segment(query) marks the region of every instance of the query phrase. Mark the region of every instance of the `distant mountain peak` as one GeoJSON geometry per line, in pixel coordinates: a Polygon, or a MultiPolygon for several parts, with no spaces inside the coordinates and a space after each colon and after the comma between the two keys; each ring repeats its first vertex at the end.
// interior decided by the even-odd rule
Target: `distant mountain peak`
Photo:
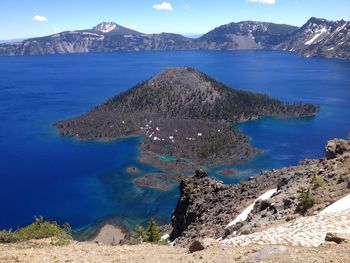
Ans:
{"type": "Polygon", "coordinates": [[[172,33],[146,34],[112,22],[102,22],[94,27],[83,30],[67,31],[46,36],[29,39],[22,42],[8,43],[0,43],[0,56],[31,55],[98,52],[132,51],[159,50],[247,50],[264,49],[281,50],[298,53],[306,57],[326,57],[350,59],[350,34],[350,21],[339,20],[335,21],[315,17],[311,17],[301,28],[284,24],[278,24],[269,22],[249,21],[234,22],[220,26],[195,39],[172,33]]]}
{"type": "Polygon", "coordinates": [[[312,17],[307,21],[310,22],[315,22],[324,20],[326,19],[316,17],[312,17]]]}
{"type": "Polygon", "coordinates": [[[190,67],[169,67],[160,72],[159,74],[153,77],[153,79],[156,78],[163,77],[167,77],[171,76],[172,77],[176,77],[179,79],[187,75],[191,75],[195,72],[199,72],[190,67]]]}
{"type": "Polygon", "coordinates": [[[93,28],[95,30],[103,33],[107,33],[109,32],[118,30],[119,25],[113,22],[102,22],[100,23],[93,28]]]}
{"type": "Polygon", "coordinates": [[[348,22],[342,19],[340,20],[329,20],[322,18],[312,17],[300,28],[311,27],[315,27],[321,25],[327,25],[331,26],[336,27],[341,24],[342,25],[348,23],[348,22]]]}
{"type": "Polygon", "coordinates": [[[301,28],[306,27],[313,27],[325,24],[327,24],[327,22],[332,22],[334,21],[329,21],[325,19],[322,18],[312,17],[304,24],[305,25],[301,28]]]}

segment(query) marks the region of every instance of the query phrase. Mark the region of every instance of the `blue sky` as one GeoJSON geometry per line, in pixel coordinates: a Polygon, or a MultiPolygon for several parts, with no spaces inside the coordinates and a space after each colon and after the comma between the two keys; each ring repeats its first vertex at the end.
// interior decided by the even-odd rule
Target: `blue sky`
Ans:
{"type": "Polygon", "coordinates": [[[341,19],[350,20],[350,0],[164,0],[44,0],[0,0],[0,39],[11,39],[47,35],[58,31],[90,28],[102,21],[112,21],[145,33],[169,32],[180,33],[204,33],[222,24],[247,20],[265,21],[290,24],[300,26],[313,16],[336,20],[341,19]]]}

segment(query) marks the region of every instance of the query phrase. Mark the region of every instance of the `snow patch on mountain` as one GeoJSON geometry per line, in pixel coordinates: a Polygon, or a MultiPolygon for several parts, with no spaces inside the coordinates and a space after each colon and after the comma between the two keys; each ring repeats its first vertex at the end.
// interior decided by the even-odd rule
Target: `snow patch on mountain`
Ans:
{"type": "Polygon", "coordinates": [[[314,43],[321,35],[329,31],[324,27],[322,27],[322,28],[316,31],[316,35],[313,36],[315,37],[312,37],[309,41],[305,42],[305,45],[310,45],[314,43]]]}
{"type": "Polygon", "coordinates": [[[101,32],[103,33],[107,33],[113,31],[117,26],[118,25],[112,22],[103,22],[101,23],[95,27],[96,30],[101,32]]]}

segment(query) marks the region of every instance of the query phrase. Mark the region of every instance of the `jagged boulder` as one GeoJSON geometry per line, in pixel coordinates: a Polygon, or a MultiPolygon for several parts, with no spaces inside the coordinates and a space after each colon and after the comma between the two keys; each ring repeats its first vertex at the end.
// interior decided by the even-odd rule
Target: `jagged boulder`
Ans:
{"type": "Polygon", "coordinates": [[[182,180],[179,187],[180,191],[180,197],[177,204],[175,209],[173,212],[171,220],[173,229],[170,235],[170,239],[173,240],[180,236],[187,228],[192,222],[194,222],[197,217],[197,210],[193,209],[190,205],[190,201],[193,197],[194,191],[194,186],[193,181],[200,180],[207,177],[206,173],[200,170],[196,170],[195,174],[191,180],[182,180]]]}
{"type": "Polygon", "coordinates": [[[222,236],[224,232],[224,227],[231,218],[227,211],[234,211],[233,203],[225,206],[223,200],[234,200],[235,192],[230,189],[233,187],[226,186],[221,182],[210,178],[203,170],[197,170],[194,175],[182,180],[180,184],[180,196],[175,209],[172,214],[171,222],[172,224],[172,231],[170,235],[170,240],[176,240],[176,244],[187,244],[193,241],[197,238],[210,236],[213,237],[222,236]]]}
{"type": "Polygon", "coordinates": [[[195,173],[194,177],[198,179],[201,179],[207,177],[207,174],[202,170],[196,170],[195,173]]]}
{"type": "Polygon", "coordinates": [[[325,239],[326,241],[330,242],[334,242],[338,244],[339,244],[343,242],[349,242],[350,240],[350,235],[342,233],[327,233],[325,239]]]}
{"type": "Polygon", "coordinates": [[[350,142],[349,140],[339,139],[329,140],[325,148],[326,153],[326,157],[329,161],[329,159],[333,159],[345,153],[346,152],[350,152],[350,142]]]}
{"type": "Polygon", "coordinates": [[[194,241],[193,241],[191,245],[189,247],[189,252],[192,253],[199,251],[206,249],[205,248],[200,241],[196,240],[194,241]]]}

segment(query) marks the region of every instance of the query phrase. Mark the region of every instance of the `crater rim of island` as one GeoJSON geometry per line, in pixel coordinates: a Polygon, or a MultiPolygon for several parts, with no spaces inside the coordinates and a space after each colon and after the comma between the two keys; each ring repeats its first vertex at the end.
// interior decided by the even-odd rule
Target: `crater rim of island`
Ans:
{"type": "MultiPolygon", "coordinates": [[[[176,77],[179,82],[183,81],[186,74],[195,77],[194,74],[196,74],[200,77],[208,78],[208,82],[215,82],[220,85],[219,90],[222,90],[227,88],[233,91],[240,92],[251,95],[261,95],[269,97],[271,99],[284,103],[288,104],[294,102],[289,102],[284,100],[278,99],[265,92],[258,92],[246,90],[235,86],[236,85],[230,85],[204,72],[193,67],[187,66],[175,66],[173,67],[166,67],[162,70],[141,81],[139,81],[135,84],[128,88],[126,90],[114,95],[106,100],[105,102],[111,99],[128,92],[137,86],[143,83],[152,82],[156,84],[160,77],[164,77],[169,80],[170,77],[176,77]],[[185,73],[182,76],[181,73],[185,73]]],[[[310,104],[315,105],[315,104],[300,101],[295,104],[310,104]]],[[[196,87],[193,86],[187,86],[192,89],[196,87]]],[[[201,82],[205,82],[205,80],[200,79],[201,82]]],[[[173,88],[177,88],[174,85],[173,88]]],[[[145,88],[150,88],[149,86],[145,88]]],[[[104,102],[99,103],[103,104],[104,102]]]]}
{"type": "MultiPolygon", "coordinates": [[[[233,25],[248,24],[257,24],[274,25],[287,26],[292,27],[296,30],[301,28],[311,22],[316,21],[319,23],[328,22],[332,21],[336,22],[347,21],[343,19],[335,20],[329,20],[325,18],[312,16],[307,21],[304,25],[299,26],[291,24],[285,23],[281,23],[272,21],[252,20],[248,20],[232,21],[215,27],[207,32],[200,34],[202,35],[194,39],[199,39],[203,36],[213,31],[224,27],[228,27],[233,25]]],[[[143,34],[141,35],[148,34],[171,34],[180,35],[185,37],[183,33],[164,32],[152,33],[144,33],[130,27],[122,25],[117,22],[111,21],[101,21],[90,29],[76,30],[77,31],[84,31],[95,30],[101,33],[107,34],[118,31],[124,29],[132,31],[136,34],[143,34]],[[113,25],[117,28],[109,32],[104,32],[98,29],[99,27],[105,24],[113,25]]]]}
{"type": "MultiPolygon", "coordinates": [[[[242,24],[246,23],[259,24],[267,24],[284,25],[299,28],[303,27],[292,24],[290,24],[283,22],[272,21],[254,20],[249,19],[247,20],[231,21],[217,26],[207,32],[206,33],[207,33],[213,30],[223,26],[227,26],[233,24],[242,24]]],[[[304,25],[312,21],[325,22],[331,22],[348,21],[344,19],[331,20],[321,17],[311,16],[304,24],[304,25]]],[[[92,27],[91,29],[95,29],[104,24],[111,24],[120,27],[122,27],[133,30],[135,29],[132,29],[127,26],[122,25],[117,22],[113,21],[101,21],[92,27]]],[[[175,33],[178,34],[182,34],[180,33],[175,33]]],[[[160,33],[164,33],[166,32],[162,32],[160,33]]],[[[201,33],[204,35],[205,33],[201,33]]]]}
{"type": "MultiPolygon", "coordinates": [[[[265,101],[264,103],[272,104],[273,103],[287,107],[308,106],[315,108],[305,113],[296,111],[294,115],[289,112],[284,114],[280,112],[276,114],[269,114],[256,112],[257,119],[265,116],[278,117],[300,117],[313,116],[317,114],[319,110],[319,105],[301,101],[297,102],[286,101],[273,97],[267,93],[261,92],[255,92],[239,88],[226,84],[207,74],[190,66],[177,66],[175,67],[168,67],[153,75],[143,80],[138,82],[125,90],[113,95],[95,106],[89,112],[97,110],[107,110],[109,106],[117,106],[124,103],[126,98],[133,97],[137,90],[149,91],[155,89],[152,87],[156,87],[161,91],[169,93],[178,91],[188,91],[193,93],[177,93],[176,95],[180,95],[186,98],[190,94],[191,96],[196,92],[206,91],[205,100],[201,101],[201,105],[210,104],[212,105],[217,104],[218,99],[235,97],[232,101],[238,101],[241,99],[250,99],[254,101],[265,101]],[[211,95],[211,100],[207,100],[209,95],[211,95]],[[212,92],[216,93],[213,99],[212,92]]],[[[249,107],[249,102],[241,105],[244,109],[240,109],[244,113],[249,107]]],[[[224,118],[227,122],[236,123],[241,121],[233,121],[224,118]]],[[[137,103],[129,100],[131,106],[137,103]]],[[[157,99],[151,96],[150,100],[157,99]]],[[[203,119],[201,115],[197,119],[203,119]]],[[[159,97],[157,93],[155,95],[159,97]]]]}

